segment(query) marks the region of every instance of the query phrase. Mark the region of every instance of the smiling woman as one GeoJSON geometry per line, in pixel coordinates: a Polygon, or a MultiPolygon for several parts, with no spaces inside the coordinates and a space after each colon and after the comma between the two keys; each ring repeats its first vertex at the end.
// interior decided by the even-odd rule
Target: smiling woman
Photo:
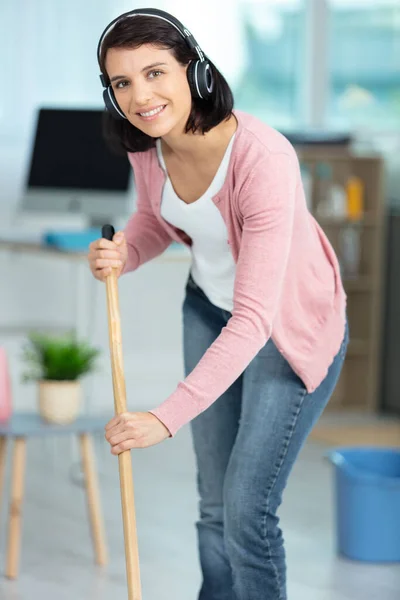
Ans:
{"type": "Polygon", "coordinates": [[[233,109],[233,95],[224,78],[200,48],[191,33],[171,15],[155,9],[138,9],[115,20],[105,31],[99,43],[99,60],[108,116],[108,134],[127,155],[134,171],[138,205],[123,231],[91,243],[89,259],[93,275],[104,282],[113,268],[118,276],[133,271],[165,250],[174,239],[190,248],[192,260],[183,306],[183,341],[185,377],[167,399],[147,413],[129,412],[112,420],[105,429],[113,455],[163,442],[188,423],[191,427],[198,471],[200,505],[198,536],[203,582],[199,600],[287,599],[285,551],[277,513],[292,468],[305,441],[330,398],[340,374],[348,342],[346,302],[338,261],[325,235],[308,210],[295,149],[283,135],[252,115],[233,109]]]}
{"type": "Polygon", "coordinates": [[[111,145],[118,151],[129,151],[133,152],[147,150],[155,145],[155,140],[168,131],[181,130],[205,133],[232,115],[233,95],[224,77],[210,60],[200,51],[203,61],[199,61],[198,46],[194,39],[190,45],[179,30],[163,19],[156,19],[149,14],[135,15],[135,21],[128,15],[117,20],[113,27],[105,30],[99,44],[98,53],[100,66],[108,96],[112,93],[112,104],[117,105],[120,118],[117,120],[108,114],[105,123],[105,134],[111,145]],[[196,71],[199,67],[199,62],[207,64],[203,83],[196,71]]]}

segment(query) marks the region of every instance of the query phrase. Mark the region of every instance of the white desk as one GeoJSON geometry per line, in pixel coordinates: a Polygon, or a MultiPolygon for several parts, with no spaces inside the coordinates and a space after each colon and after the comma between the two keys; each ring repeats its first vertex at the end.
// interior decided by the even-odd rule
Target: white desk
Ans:
{"type": "MultiPolygon", "coordinates": [[[[87,252],[77,251],[65,251],[36,242],[32,239],[31,241],[24,241],[17,239],[5,239],[0,237],[0,251],[15,254],[37,255],[39,257],[48,257],[71,262],[71,287],[74,291],[74,321],[73,328],[79,338],[91,339],[96,308],[95,279],[86,276],[88,268],[87,257],[87,252]]],[[[155,260],[170,262],[188,262],[190,258],[190,252],[186,247],[174,244],[155,260]]],[[[28,323],[16,325],[6,326],[0,324],[0,331],[11,333],[23,333],[36,328],[53,331],[57,329],[47,324],[28,323]]]]}

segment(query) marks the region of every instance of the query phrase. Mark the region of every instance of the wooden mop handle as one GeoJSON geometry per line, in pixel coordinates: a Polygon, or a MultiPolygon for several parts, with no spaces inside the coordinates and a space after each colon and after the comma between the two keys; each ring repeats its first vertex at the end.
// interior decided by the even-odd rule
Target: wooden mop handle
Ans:
{"type": "MultiPolygon", "coordinates": [[[[125,548],[126,568],[128,591],[128,600],[142,600],[136,524],[131,456],[130,451],[125,451],[118,455],[122,511],[125,548]]],[[[123,363],[122,343],[117,276],[113,270],[106,280],[110,354],[111,358],[115,413],[117,415],[127,411],[126,390],[123,363]]],[[[115,232],[111,225],[104,225],[102,229],[102,237],[111,241],[115,232]]]]}

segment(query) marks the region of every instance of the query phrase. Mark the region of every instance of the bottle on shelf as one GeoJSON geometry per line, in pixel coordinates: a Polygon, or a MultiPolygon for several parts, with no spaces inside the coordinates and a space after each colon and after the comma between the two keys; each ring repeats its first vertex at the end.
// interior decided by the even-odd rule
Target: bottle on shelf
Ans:
{"type": "Polygon", "coordinates": [[[330,194],[330,216],[332,220],[339,221],[341,222],[346,219],[347,213],[347,197],[345,188],[341,184],[333,183],[331,187],[330,194]]]}
{"type": "Polygon", "coordinates": [[[334,181],[332,167],[329,163],[322,162],[317,164],[316,168],[317,182],[317,199],[316,214],[318,218],[325,220],[341,221],[346,218],[347,208],[346,189],[339,183],[334,181]]]}
{"type": "Polygon", "coordinates": [[[362,220],[364,213],[364,188],[362,180],[358,177],[352,176],[348,179],[346,188],[347,196],[347,217],[349,221],[354,222],[358,222],[362,220]]]}
{"type": "Polygon", "coordinates": [[[360,275],[361,252],[361,235],[362,233],[361,224],[364,212],[364,188],[362,180],[358,177],[352,176],[348,179],[346,186],[347,210],[347,221],[340,233],[340,260],[344,277],[350,278],[356,278],[360,275]]]}

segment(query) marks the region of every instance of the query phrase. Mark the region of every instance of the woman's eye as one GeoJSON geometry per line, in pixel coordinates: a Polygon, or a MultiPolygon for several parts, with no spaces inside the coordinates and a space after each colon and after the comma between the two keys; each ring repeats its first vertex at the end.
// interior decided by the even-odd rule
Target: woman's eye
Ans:
{"type": "Polygon", "coordinates": [[[115,84],[115,89],[121,89],[125,87],[129,84],[128,83],[126,80],[122,80],[115,84]]]}
{"type": "Polygon", "coordinates": [[[158,70],[154,70],[154,71],[149,72],[148,76],[151,78],[157,77],[162,74],[162,71],[158,70]]]}

